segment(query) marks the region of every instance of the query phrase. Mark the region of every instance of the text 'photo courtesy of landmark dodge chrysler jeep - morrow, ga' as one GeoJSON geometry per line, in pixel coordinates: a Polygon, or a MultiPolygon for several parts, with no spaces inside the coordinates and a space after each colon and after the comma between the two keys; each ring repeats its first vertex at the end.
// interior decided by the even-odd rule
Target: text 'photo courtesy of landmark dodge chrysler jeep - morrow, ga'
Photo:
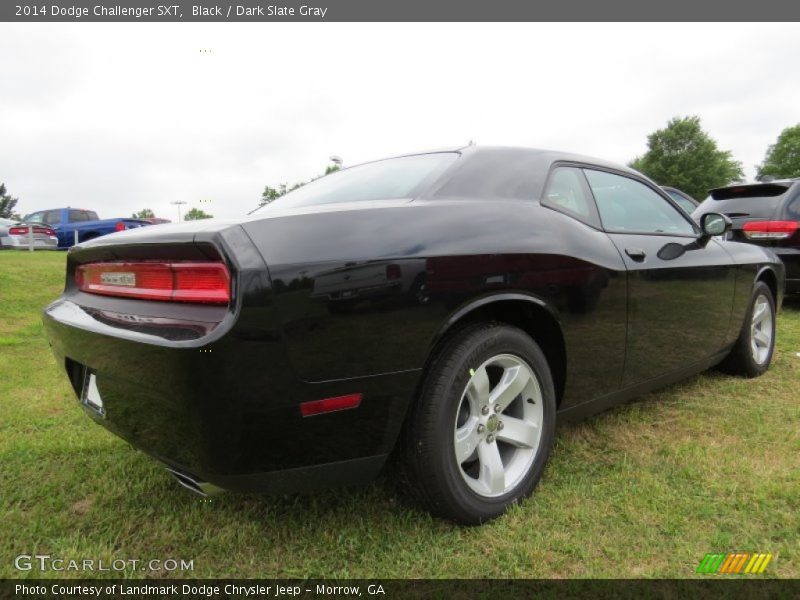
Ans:
{"type": "Polygon", "coordinates": [[[460,150],[403,156],[360,165],[330,174],[284,196],[247,218],[161,225],[112,234],[75,247],[68,254],[65,293],[43,311],[47,336],[87,415],[164,464],[185,485],[202,493],[215,489],[290,492],[368,481],[395,451],[409,491],[433,513],[468,525],[487,521],[533,492],[553,446],[556,419],[578,419],[716,365],[735,374],[754,377],[768,369],[774,349],[776,314],[783,297],[784,265],[768,248],[723,240],[732,223],[726,216],[709,211],[698,225],[658,186],[632,169],[589,158],[543,150],[469,147],[460,150]]]}

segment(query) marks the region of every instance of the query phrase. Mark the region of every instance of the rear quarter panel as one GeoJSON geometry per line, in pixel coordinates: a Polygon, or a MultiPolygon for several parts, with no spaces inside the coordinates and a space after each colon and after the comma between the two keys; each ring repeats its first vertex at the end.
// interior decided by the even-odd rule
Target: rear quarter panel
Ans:
{"type": "Polygon", "coordinates": [[[512,201],[432,200],[381,207],[266,218],[243,224],[268,265],[273,285],[275,303],[290,360],[300,379],[312,382],[343,379],[422,369],[439,334],[450,317],[475,300],[516,291],[544,303],[562,324],[569,361],[565,402],[610,392],[619,385],[624,356],[626,293],[624,266],[617,250],[605,234],[534,202],[512,201]],[[313,291],[325,287],[332,273],[337,273],[337,290],[346,289],[348,269],[356,290],[364,273],[377,273],[391,265],[402,272],[401,285],[377,297],[357,298],[344,307],[313,291]]]}

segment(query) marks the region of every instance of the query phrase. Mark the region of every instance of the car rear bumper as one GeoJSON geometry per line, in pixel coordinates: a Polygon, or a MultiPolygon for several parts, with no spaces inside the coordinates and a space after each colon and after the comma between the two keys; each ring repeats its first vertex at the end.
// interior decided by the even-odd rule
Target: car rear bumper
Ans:
{"type": "Polygon", "coordinates": [[[298,491],[363,481],[374,476],[393,447],[419,376],[419,370],[309,384],[297,377],[287,355],[279,320],[274,313],[269,275],[263,261],[239,228],[211,234],[207,245],[171,242],[146,248],[137,243],[128,249],[115,244],[113,256],[127,258],[126,253],[152,256],[157,250],[179,260],[216,252],[228,262],[236,292],[232,307],[206,306],[99,296],[77,291],[70,275],[79,263],[104,259],[108,252],[103,243],[91,244],[69,254],[67,268],[67,288],[63,296],[44,310],[42,322],[58,366],[65,371],[82,408],[96,422],[183,475],[227,489],[246,491],[298,491]],[[300,410],[301,403],[357,393],[363,395],[358,408],[303,417],[300,410]],[[102,411],[79,401],[90,374],[102,400],[102,411]]]}
{"type": "MultiPolygon", "coordinates": [[[[30,245],[28,236],[12,235],[3,237],[0,241],[0,245],[4,248],[21,249],[25,250],[29,249],[30,245]]],[[[34,236],[33,242],[34,248],[38,250],[43,249],[58,249],[58,243],[57,238],[46,236],[34,236]]]]}
{"type": "Polygon", "coordinates": [[[65,371],[84,411],[97,423],[178,472],[225,489],[244,491],[301,491],[369,480],[377,474],[394,444],[419,375],[417,371],[313,384],[298,380],[286,360],[281,337],[263,325],[270,320],[268,309],[253,313],[246,310],[233,322],[222,322],[214,328],[195,320],[156,325],[118,323],[105,311],[97,311],[65,297],[44,310],[43,321],[56,361],[65,371]],[[363,394],[359,408],[302,418],[300,403],[355,393],[363,394]],[[93,373],[103,404],[102,413],[80,400],[87,376],[93,373]]]}

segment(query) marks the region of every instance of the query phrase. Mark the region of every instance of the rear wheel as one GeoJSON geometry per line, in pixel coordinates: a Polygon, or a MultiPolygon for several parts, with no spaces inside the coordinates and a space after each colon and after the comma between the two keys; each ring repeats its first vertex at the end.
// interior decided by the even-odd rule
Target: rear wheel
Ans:
{"type": "Polygon", "coordinates": [[[770,288],[763,282],[758,282],[754,288],[749,306],[741,332],[731,352],[721,365],[721,369],[727,372],[748,377],[757,377],[764,373],[769,367],[774,351],[776,327],[775,302],[770,288]]]}
{"type": "Polygon", "coordinates": [[[423,503],[435,514],[465,524],[478,524],[501,515],[507,508],[530,494],[541,476],[553,444],[555,420],[555,392],[547,361],[537,344],[519,328],[489,323],[465,328],[448,342],[433,363],[412,416],[406,439],[406,464],[410,480],[423,503]]]}

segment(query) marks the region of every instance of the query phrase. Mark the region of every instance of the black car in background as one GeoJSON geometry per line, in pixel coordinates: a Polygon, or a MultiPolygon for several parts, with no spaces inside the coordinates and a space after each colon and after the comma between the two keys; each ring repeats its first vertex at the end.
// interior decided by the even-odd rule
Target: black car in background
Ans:
{"type": "Polygon", "coordinates": [[[699,204],[699,202],[689,195],[682,191],[676,188],[668,186],[661,186],[675,202],[685,211],[690,214],[696,209],[699,204]]]}
{"type": "Polygon", "coordinates": [[[734,241],[745,242],[769,248],[782,259],[786,267],[786,293],[800,293],[800,180],[793,179],[747,184],[737,184],[711,190],[709,197],[692,213],[696,219],[707,213],[722,213],[731,219],[732,225],[728,238],[734,241]]]}
{"type": "Polygon", "coordinates": [[[541,150],[471,147],[459,150],[398,157],[343,169],[292,191],[248,218],[167,224],[111,234],[77,246],[68,253],[65,293],[43,311],[46,331],[55,356],[89,417],[164,463],[184,485],[202,493],[215,489],[286,492],[367,481],[376,475],[395,451],[414,495],[434,513],[468,525],[491,519],[532,492],[553,448],[556,420],[579,419],[716,365],[734,373],[757,377],[769,367],[774,347],[776,312],[782,301],[785,268],[773,254],[757,246],[721,241],[731,222],[720,214],[706,213],[698,226],[658,185],[628,168],[592,158],[541,150]]]}

